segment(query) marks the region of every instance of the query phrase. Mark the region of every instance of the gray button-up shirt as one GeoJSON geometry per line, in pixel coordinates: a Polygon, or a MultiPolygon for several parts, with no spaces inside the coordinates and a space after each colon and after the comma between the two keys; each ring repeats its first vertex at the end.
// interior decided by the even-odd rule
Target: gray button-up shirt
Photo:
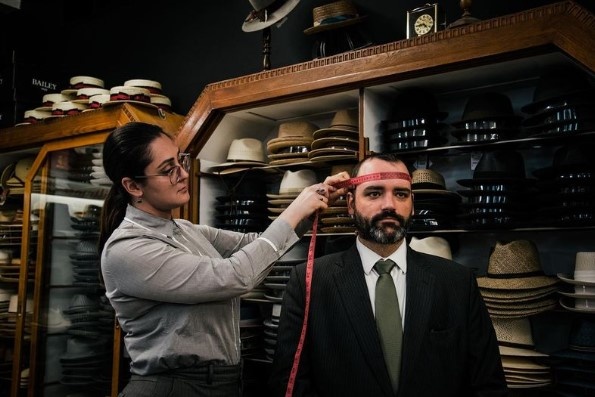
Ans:
{"type": "Polygon", "coordinates": [[[131,372],[140,375],[157,373],[177,368],[185,368],[208,363],[234,365],[240,362],[239,312],[240,296],[262,282],[277,259],[299,240],[298,234],[283,220],[277,218],[262,234],[252,233],[246,234],[218,229],[203,225],[196,225],[184,220],[169,220],[153,216],[129,205],[124,220],[106,242],[101,258],[101,267],[106,289],[106,294],[115,310],[117,318],[124,333],[125,346],[131,358],[131,372]]]}

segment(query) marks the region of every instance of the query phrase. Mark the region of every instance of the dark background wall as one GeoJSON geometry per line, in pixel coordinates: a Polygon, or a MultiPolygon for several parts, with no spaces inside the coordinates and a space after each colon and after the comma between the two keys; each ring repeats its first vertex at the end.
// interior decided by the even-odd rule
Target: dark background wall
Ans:
{"type": "MultiPolygon", "coordinates": [[[[59,67],[64,76],[88,75],[105,79],[106,88],[122,84],[126,79],[139,78],[156,80],[162,83],[165,94],[171,98],[177,113],[186,114],[205,86],[210,83],[262,71],[262,32],[244,33],[240,27],[252,8],[247,0],[192,1],[186,0],[152,1],[136,0],[22,0],[20,9],[0,5],[0,50],[16,50],[21,59],[29,58],[36,62],[46,62],[59,67]]],[[[271,67],[275,68],[311,60],[314,37],[306,35],[302,32],[313,24],[312,9],[333,0],[302,0],[290,14],[287,21],[279,27],[272,27],[272,44],[271,67]]],[[[406,38],[406,11],[424,4],[418,0],[359,0],[354,2],[361,15],[367,15],[360,26],[377,45],[406,38]]],[[[487,19],[555,2],[551,0],[485,0],[473,2],[472,15],[481,19],[487,19]]],[[[459,18],[462,13],[457,0],[440,1],[449,23],[459,18]]],[[[588,9],[594,9],[593,0],[576,1],[588,9]]]]}

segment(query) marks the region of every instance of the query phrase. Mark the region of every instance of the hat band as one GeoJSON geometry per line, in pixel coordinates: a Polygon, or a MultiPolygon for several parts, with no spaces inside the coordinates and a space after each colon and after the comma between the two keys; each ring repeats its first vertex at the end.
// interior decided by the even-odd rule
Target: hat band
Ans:
{"type": "Polygon", "coordinates": [[[268,6],[260,10],[252,10],[245,20],[246,23],[252,22],[257,19],[262,22],[266,22],[268,19],[268,15],[273,13],[283,6],[287,2],[284,0],[276,0],[268,6]]]}
{"type": "Polygon", "coordinates": [[[313,25],[313,26],[317,26],[336,23],[341,22],[347,20],[353,19],[357,17],[357,15],[347,14],[342,14],[344,15],[339,15],[325,18],[319,21],[315,21],[313,25]]]}
{"type": "Polygon", "coordinates": [[[518,278],[523,277],[544,276],[546,275],[541,271],[534,271],[532,272],[516,273],[498,274],[494,274],[489,272],[487,273],[488,277],[492,278],[501,279],[518,278]]]}

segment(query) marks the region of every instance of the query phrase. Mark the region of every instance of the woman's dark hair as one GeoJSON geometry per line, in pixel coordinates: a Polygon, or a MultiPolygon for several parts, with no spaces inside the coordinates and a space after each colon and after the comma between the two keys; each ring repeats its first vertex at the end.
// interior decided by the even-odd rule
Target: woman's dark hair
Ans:
{"type": "Polygon", "coordinates": [[[168,136],[159,126],[141,122],[131,122],[117,128],[109,134],[103,146],[103,164],[106,174],[113,184],[104,202],[101,219],[101,229],[99,239],[99,252],[101,252],[108,238],[122,221],[125,215],[127,206],[131,199],[121,183],[122,179],[126,177],[134,179],[134,176],[144,175],[145,169],[152,161],[150,146],[153,141],[163,135],[168,136]]]}

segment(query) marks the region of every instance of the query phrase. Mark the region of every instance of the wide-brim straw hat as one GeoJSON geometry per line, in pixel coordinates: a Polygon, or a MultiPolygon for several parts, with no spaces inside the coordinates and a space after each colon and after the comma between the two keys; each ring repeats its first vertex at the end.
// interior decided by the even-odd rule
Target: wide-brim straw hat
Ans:
{"type": "Polygon", "coordinates": [[[361,22],[366,16],[361,16],[352,2],[348,1],[338,1],[313,8],[313,26],[304,30],[305,34],[309,35],[321,32],[350,26],[361,22]]]}
{"type": "Polygon", "coordinates": [[[478,277],[477,281],[480,288],[498,289],[503,290],[535,289],[553,285],[557,283],[559,279],[544,274],[541,265],[538,251],[535,243],[529,240],[516,240],[508,243],[497,242],[490,256],[486,276],[478,277]]]}
{"type": "Polygon", "coordinates": [[[250,32],[259,31],[282,21],[298,4],[300,0],[289,0],[281,2],[278,0],[249,0],[250,3],[253,9],[245,19],[242,26],[242,30],[245,32],[250,32]]]}
{"type": "Polygon", "coordinates": [[[417,169],[412,172],[412,183],[411,185],[413,194],[426,194],[451,196],[455,198],[461,198],[457,193],[447,190],[445,180],[443,175],[431,169],[417,169]]]}

